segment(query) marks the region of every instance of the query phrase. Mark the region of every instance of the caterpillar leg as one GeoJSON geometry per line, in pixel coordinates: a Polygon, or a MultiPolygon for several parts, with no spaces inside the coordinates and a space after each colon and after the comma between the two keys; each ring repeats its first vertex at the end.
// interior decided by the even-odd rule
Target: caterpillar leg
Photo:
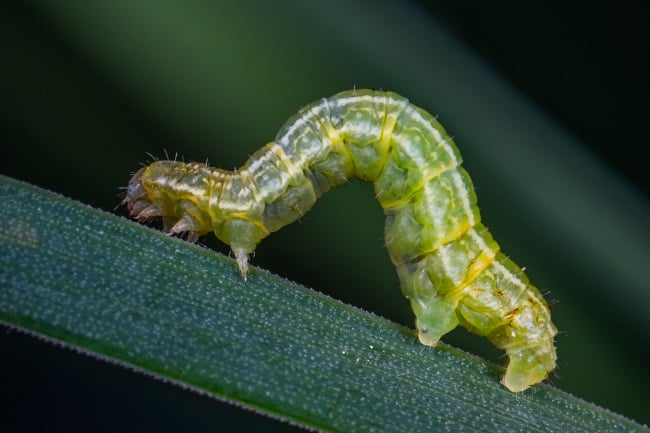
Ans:
{"type": "Polygon", "coordinates": [[[501,383],[513,392],[520,392],[537,383],[547,378],[549,372],[555,368],[556,357],[554,345],[552,340],[548,340],[531,347],[506,349],[506,352],[509,357],[509,363],[505,374],[502,379],[501,383]]]}
{"type": "Polygon", "coordinates": [[[249,252],[242,248],[233,247],[232,250],[236,260],[240,273],[246,282],[249,263],[249,252]]]}
{"type": "Polygon", "coordinates": [[[424,301],[418,298],[411,298],[411,305],[416,317],[416,328],[419,340],[422,344],[431,347],[436,346],[442,336],[455,328],[459,323],[454,306],[445,302],[436,302],[424,301]]]}
{"type": "Polygon", "coordinates": [[[504,349],[509,359],[506,372],[501,381],[510,391],[519,392],[547,378],[549,373],[554,370],[557,358],[554,343],[554,337],[557,333],[555,326],[542,315],[531,313],[535,306],[530,304],[521,306],[522,313],[506,324],[501,326],[486,336],[497,347],[504,349]]]}
{"type": "MultiPolygon", "coordinates": [[[[491,335],[487,335],[494,345],[505,350],[509,360],[506,371],[500,382],[512,392],[522,392],[531,386],[544,380],[555,367],[556,355],[553,338],[556,333],[552,330],[545,335],[529,336],[523,341],[517,337],[518,332],[513,329],[511,325],[501,327],[491,335]]],[[[433,301],[411,298],[411,305],[416,317],[416,328],[419,340],[423,345],[435,347],[442,336],[454,329],[460,322],[470,329],[476,331],[473,326],[468,325],[464,317],[459,321],[456,307],[449,303],[442,300],[433,301]]]]}

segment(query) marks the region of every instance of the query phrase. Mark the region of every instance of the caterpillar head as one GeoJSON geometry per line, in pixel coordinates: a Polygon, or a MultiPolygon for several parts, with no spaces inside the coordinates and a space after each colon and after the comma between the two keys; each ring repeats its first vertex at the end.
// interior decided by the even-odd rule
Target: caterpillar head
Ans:
{"type": "Polygon", "coordinates": [[[188,240],[195,241],[202,235],[211,231],[210,219],[205,210],[205,204],[208,200],[202,200],[195,193],[202,187],[203,181],[193,173],[192,166],[174,161],[158,161],[145,168],[141,168],[133,175],[126,189],[126,195],[121,204],[126,205],[130,216],[140,221],[145,221],[155,217],[161,217],[163,222],[163,230],[169,234],[185,233],[188,240]],[[188,183],[188,177],[195,180],[188,183]],[[179,163],[183,169],[179,172],[179,163]]]}

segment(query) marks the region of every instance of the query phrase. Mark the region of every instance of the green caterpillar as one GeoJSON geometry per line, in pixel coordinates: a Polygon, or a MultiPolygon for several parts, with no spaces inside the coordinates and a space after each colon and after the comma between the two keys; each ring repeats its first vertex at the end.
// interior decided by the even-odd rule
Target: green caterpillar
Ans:
{"type": "Polygon", "coordinates": [[[385,240],[390,257],[397,269],[403,294],[409,299],[416,318],[416,327],[421,344],[434,347],[442,336],[460,324],[472,332],[486,337],[509,355],[509,363],[502,383],[513,392],[521,391],[545,379],[555,367],[556,355],[553,341],[557,331],[550,318],[550,309],[537,288],[530,284],[522,269],[504,255],[481,221],[475,193],[470,177],[460,165],[462,160],[456,145],[433,116],[396,93],[370,90],[351,90],[315,102],[303,108],[280,129],[275,140],[258,151],[238,170],[227,171],[196,163],[157,161],[137,172],[130,181],[124,201],[132,216],[140,220],[161,215],[167,233],[188,232],[192,241],[210,231],[231,247],[242,275],[246,278],[249,255],[266,236],[299,218],[310,209],[321,194],[355,176],[373,183],[376,195],[386,215],[385,240]]]}

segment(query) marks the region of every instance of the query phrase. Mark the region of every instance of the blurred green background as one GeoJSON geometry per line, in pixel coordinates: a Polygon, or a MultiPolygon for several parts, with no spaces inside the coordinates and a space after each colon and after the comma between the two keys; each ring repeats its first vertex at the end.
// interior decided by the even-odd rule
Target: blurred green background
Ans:
{"type": "MultiPolygon", "coordinates": [[[[436,115],[458,143],[477,190],[484,220],[504,249],[521,265],[554,305],[554,320],[558,328],[558,374],[550,379],[557,387],[645,423],[650,422],[648,393],[650,356],[650,242],[647,163],[642,153],[647,143],[648,105],[646,27],[640,12],[610,1],[578,8],[557,1],[501,6],[445,1],[428,2],[356,1],[129,2],[38,1],[4,2],[0,19],[2,54],[0,172],[120,215],[118,192],[142,162],[169,154],[233,169],[269,140],[288,117],[308,102],[356,86],[394,90],[436,115]]],[[[70,352],[2,328],[0,335],[3,399],[0,431],[141,431],[290,431],[294,428],[70,352]]],[[[410,327],[413,318],[382,244],[383,216],[369,185],[354,181],[327,194],[304,219],[269,238],[258,249],[253,264],[410,327]]],[[[458,329],[444,341],[500,363],[503,355],[482,339],[458,329]]],[[[227,254],[227,250],[210,237],[202,242],[227,254]]]]}

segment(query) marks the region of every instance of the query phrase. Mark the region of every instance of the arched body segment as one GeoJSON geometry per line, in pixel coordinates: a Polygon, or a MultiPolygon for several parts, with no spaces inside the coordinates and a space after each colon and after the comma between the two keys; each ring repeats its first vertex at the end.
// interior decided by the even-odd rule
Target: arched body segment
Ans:
{"type": "Polygon", "coordinates": [[[548,305],[520,268],[503,254],[489,232],[482,224],[471,178],[461,166],[462,159],[457,147],[434,117],[395,93],[369,90],[351,90],[315,102],[303,108],[283,125],[274,141],[259,150],[239,169],[231,171],[208,167],[204,164],[172,161],[157,161],[135,174],[129,184],[125,201],[132,216],[141,219],[161,215],[167,233],[188,232],[193,239],[210,231],[232,248],[243,276],[247,273],[249,255],[266,236],[299,218],[310,209],[321,194],[355,176],[374,184],[375,193],[387,217],[385,235],[388,252],[397,269],[403,293],[409,300],[415,315],[419,339],[424,345],[435,346],[440,337],[459,325],[487,338],[509,355],[509,363],[502,383],[512,391],[521,391],[542,380],[555,368],[556,355],[553,341],[557,331],[551,321],[548,305]]]}

